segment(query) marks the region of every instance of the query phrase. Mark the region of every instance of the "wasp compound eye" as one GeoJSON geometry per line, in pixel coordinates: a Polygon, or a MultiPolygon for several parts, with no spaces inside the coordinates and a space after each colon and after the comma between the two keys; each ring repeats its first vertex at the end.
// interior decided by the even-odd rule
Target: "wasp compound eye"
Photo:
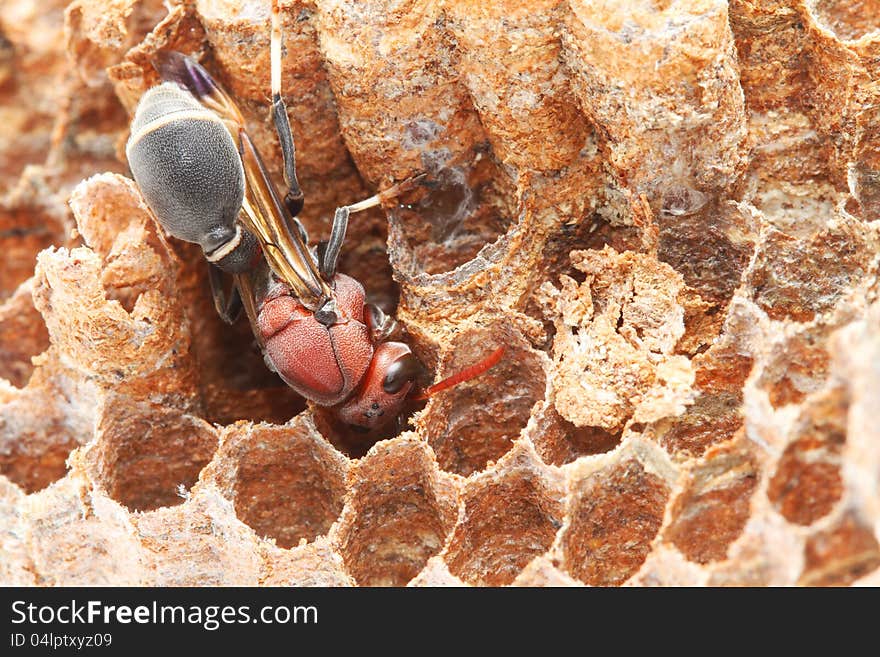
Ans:
{"type": "MultiPolygon", "coordinates": [[[[132,173],[148,205],[167,232],[180,239],[199,244],[207,255],[222,253],[222,258],[214,258],[216,265],[241,243],[245,249],[252,248],[251,240],[242,239],[237,220],[244,196],[245,178],[241,158],[231,135],[217,114],[201,105],[190,93],[173,83],[166,83],[147,91],[136,109],[126,153],[132,173]]],[[[254,257],[252,251],[235,258],[235,266],[254,257]]]]}
{"type": "Polygon", "coordinates": [[[390,394],[395,394],[401,390],[407,383],[415,380],[423,371],[422,365],[412,353],[408,353],[395,361],[388,367],[386,375],[383,381],[383,387],[384,391],[390,394]]]}

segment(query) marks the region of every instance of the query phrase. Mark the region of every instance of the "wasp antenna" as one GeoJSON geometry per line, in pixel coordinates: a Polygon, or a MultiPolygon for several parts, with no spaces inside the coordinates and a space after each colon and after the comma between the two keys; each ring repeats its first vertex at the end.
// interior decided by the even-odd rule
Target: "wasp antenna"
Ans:
{"type": "Polygon", "coordinates": [[[414,188],[426,178],[427,173],[423,172],[415,176],[406,179],[368,198],[348,206],[345,206],[350,214],[360,212],[375,207],[379,206],[400,195],[414,188]]]}
{"type": "Polygon", "coordinates": [[[271,11],[270,63],[271,91],[273,98],[280,96],[281,90],[281,27],[280,8],[277,0],[272,0],[271,11]]]}
{"type": "Polygon", "coordinates": [[[496,365],[502,358],[505,349],[502,345],[481,361],[429,387],[413,398],[416,400],[424,400],[442,391],[453,387],[459,384],[475,378],[481,375],[496,365]]]}
{"type": "Polygon", "coordinates": [[[304,196],[297,180],[295,158],[295,145],[288,118],[286,107],[281,95],[281,60],[282,48],[281,11],[278,0],[271,1],[270,64],[270,78],[272,101],[272,115],[282,152],[284,170],[284,179],[287,186],[287,191],[284,198],[284,203],[292,218],[297,216],[304,204],[304,196]]]}
{"type": "Polygon", "coordinates": [[[402,181],[377,194],[380,202],[385,202],[391,199],[399,196],[415,188],[424,182],[427,177],[427,172],[422,172],[402,181]]]}

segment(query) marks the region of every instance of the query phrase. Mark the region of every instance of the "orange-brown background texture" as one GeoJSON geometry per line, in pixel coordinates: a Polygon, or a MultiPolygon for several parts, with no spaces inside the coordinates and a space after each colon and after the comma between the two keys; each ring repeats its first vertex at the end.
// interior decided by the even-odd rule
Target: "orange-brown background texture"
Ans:
{"type": "Polygon", "coordinates": [[[314,237],[326,237],[333,209],[425,170],[430,181],[392,207],[353,218],[341,268],[363,282],[371,300],[396,314],[415,353],[439,376],[457,371],[505,343],[505,359],[486,375],[412,409],[411,422],[367,438],[345,431],[325,409],[308,406],[265,369],[246,323],[228,328],[214,314],[201,253],[161,233],[127,174],[122,149],[137,99],[158,80],[149,62],[156,51],[178,49],[198,57],[239,102],[254,138],[280,182],[280,153],[269,116],[268,0],[102,0],[3,0],[0,17],[0,584],[483,585],[880,585],[880,304],[877,297],[880,232],[880,2],[876,0],[409,0],[285,0],[283,80],[307,205],[302,218],[314,237]]]}

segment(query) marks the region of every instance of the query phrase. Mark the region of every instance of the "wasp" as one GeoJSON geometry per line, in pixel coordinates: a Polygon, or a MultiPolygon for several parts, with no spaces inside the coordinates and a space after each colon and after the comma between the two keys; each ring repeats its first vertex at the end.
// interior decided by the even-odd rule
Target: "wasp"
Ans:
{"type": "Polygon", "coordinates": [[[160,52],[154,63],[163,83],[146,91],[136,108],[126,149],[130,169],[144,199],[163,228],[174,237],[200,245],[208,262],[215,307],[223,320],[232,324],[244,310],[268,366],[299,394],[320,405],[330,407],[342,421],[355,428],[373,430],[398,415],[407,396],[426,397],[484,372],[500,360],[502,348],[481,362],[416,394],[423,367],[406,343],[389,340],[397,323],[377,306],[367,303],[363,285],[336,269],[351,214],[381,205],[416,184],[417,176],[358,203],[336,209],[329,238],[311,248],[305,228],[296,217],[305,202],[296,174],[295,145],[281,91],[281,47],[280,8],[273,0],[270,43],[272,118],[281,146],[285,192],[281,195],[271,180],[262,159],[247,132],[242,114],[233,100],[198,62],[180,52],[160,52]],[[223,279],[228,275],[233,281],[229,293],[223,279]]]}

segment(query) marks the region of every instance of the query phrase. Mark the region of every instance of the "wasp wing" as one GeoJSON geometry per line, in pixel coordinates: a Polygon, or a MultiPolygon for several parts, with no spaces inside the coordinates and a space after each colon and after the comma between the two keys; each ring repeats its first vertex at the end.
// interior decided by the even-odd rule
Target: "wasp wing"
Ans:
{"type": "Polygon", "coordinates": [[[269,266],[291,289],[306,307],[317,309],[322,302],[330,298],[332,293],[328,284],[320,275],[318,268],[299,232],[289,230],[293,218],[281,202],[259,154],[244,127],[244,120],[236,104],[201,65],[182,53],[171,51],[162,53],[156,57],[156,68],[164,80],[174,82],[184,87],[202,104],[216,113],[224,123],[238,146],[246,178],[245,194],[239,219],[258,238],[269,266]]]}
{"type": "Polygon", "coordinates": [[[288,227],[292,218],[281,203],[274,186],[270,180],[260,157],[247,133],[242,129],[239,133],[240,150],[247,182],[242,217],[243,221],[260,239],[266,259],[270,266],[291,289],[305,306],[315,310],[333,294],[326,281],[320,276],[317,264],[300,236],[299,231],[291,232],[288,227]]]}

